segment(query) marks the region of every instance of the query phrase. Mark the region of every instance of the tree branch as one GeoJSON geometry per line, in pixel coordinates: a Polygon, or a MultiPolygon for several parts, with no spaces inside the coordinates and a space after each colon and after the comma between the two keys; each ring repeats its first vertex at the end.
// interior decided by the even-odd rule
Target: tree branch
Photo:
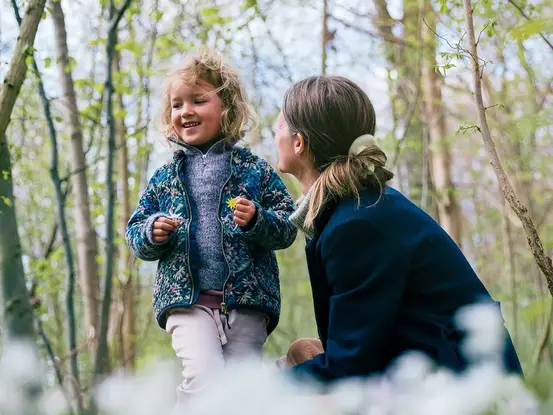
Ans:
{"type": "Polygon", "coordinates": [[[475,99],[477,107],[478,118],[480,126],[479,128],[493,168],[504,196],[509,203],[511,208],[517,215],[522,224],[527,236],[527,240],[536,262],[543,273],[546,279],[550,293],[553,295],[553,264],[550,258],[545,255],[543,245],[526,207],[520,201],[516,195],[510,182],[504,170],[500,160],[488,126],[485,106],[483,102],[481,78],[480,74],[481,68],[478,61],[477,49],[475,37],[473,18],[473,11],[471,5],[471,0],[464,0],[466,24],[469,46],[472,58],[472,69],[475,99]]]}

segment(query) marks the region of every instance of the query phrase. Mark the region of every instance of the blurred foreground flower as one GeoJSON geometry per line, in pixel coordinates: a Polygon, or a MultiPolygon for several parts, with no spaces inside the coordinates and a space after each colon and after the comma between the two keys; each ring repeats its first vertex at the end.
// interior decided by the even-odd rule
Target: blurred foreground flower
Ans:
{"type": "MultiPolygon", "coordinates": [[[[465,346],[466,355],[476,363],[460,376],[437,367],[422,353],[408,353],[396,360],[384,376],[338,382],[324,395],[320,395],[317,384],[297,383],[286,377],[271,363],[262,366],[257,362],[242,361],[229,364],[225,371],[203,392],[176,408],[176,387],[179,382],[180,365],[174,360],[154,363],[150,369],[136,374],[114,372],[100,383],[94,394],[101,415],[221,415],[282,415],[324,415],[329,414],[392,415],[533,415],[539,413],[539,403],[520,378],[507,375],[500,366],[502,347],[502,322],[496,306],[477,306],[462,311],[458,316],[459,326],[468,331],[465,346]]],[[[8,343],[3,349],[0,361],[0,415],[66,415],[65,399],[57,389],[52,387],[42,394],[42,366],[30,344],[8,343]]]]}

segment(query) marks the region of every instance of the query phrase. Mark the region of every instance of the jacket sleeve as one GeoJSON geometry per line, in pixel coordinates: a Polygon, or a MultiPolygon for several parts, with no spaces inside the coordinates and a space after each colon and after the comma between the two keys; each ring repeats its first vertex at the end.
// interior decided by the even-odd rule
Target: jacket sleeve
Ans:
{"type": "Polygon", "coordinates": [[[239,227],[246,239],[256,244],[272,250],[284,249],[292,245],[297,235],[297,228],[290,223],[289,217],[294,210],[294,202],[283,181],[270,165],[266,161],[261,161],[261,166],[263,171],[261,203],[254,202],[257,209],[254,226],[239,227]]]}
{"type": "Polygon", "coordinates": [[[166,241],[159,243],[154,241],[152,232],[154,222],[160,217],[169,217],[171,216],[160,211],[159,203],[156,191],[157,183],[156,177],[159,170],[151,177],[148,185],[141,196],[137,207],[128,222],[125,234],[127,244],[134,255],[145,261],[157,261],[170,245],[171,235],[166,241]]]}
{"type": "Polygon", "coordinates": [[[326,352],[292,368],[292,376],[300,378],[307,375],[325,383],[338,378],[363,374],[369,375],[382,369],[390,336],[404,290],[410,259],[404,249],[394,243],[390,238],[365,219],[351,219],[332,228],[327,235],[322,235],[320,242],[321,256],[331,292],[330,301],[326,352]]]}

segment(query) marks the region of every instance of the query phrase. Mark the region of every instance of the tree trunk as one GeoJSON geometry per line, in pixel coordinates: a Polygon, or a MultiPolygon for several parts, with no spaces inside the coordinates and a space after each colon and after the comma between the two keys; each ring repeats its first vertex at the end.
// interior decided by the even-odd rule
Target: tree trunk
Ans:
{"type": "Polygon", "coordinates": [[[87,177],[85,167],[85,154],[83,148],[83,137],[76,97],[71,71],[71,63],[68,52],[64,13],[60,1],[51,0],[51,4],[56,36],[56,46],[59,63],[60,75],[67,112],[66,121],[69,131],[71,147],[71,153],[70,162],[73,173],[72,178],[76,201],[75,212],[75,222],[77,238],[77,249],[78,269],[83,297],[85,328],[86,337],[91,340],[96,338],[98,328],[99,292],[99,282],[97,256],[98,252],[96,235],[91,216],[87,177]]]}
{"type": "MultiPolygon", "coordinates": [[[[394,116],[401,124],[400,128],[402,132],[395,152],[393,166],[401,150],[404,158],[398,162],[398,171],[402,162],[408,166],[407,185],[407,195],[411,198],[420,206],[423,198],[423,187],[429,188],[433,186],[429,182],[424,183],[426,179],[424,166],[423,147],[424,133],[422,127],[419,104],[421,67],[420,51],[405,45],[412,44],[420,44],[420,25],[421,25],[418,0],[403,0],[403,7],[404,11],[403,24],[404,31],[402,41],[399,45],[386,42],[384,49],[384,53],[391,71],[397,72],[394,80],[390,80],[392,99],[392,109],[394,116]]],[[[383,39],[390,39],[390,36],[394,37],[392,29],[396,21],[389,14],[386,0],[375,0],[376,15],[372,22],[383,39]]]]}
{"type": "MultiPolygon", "coordinates": [[[[33,57],[32,62],[33,71],[38,82],[38,86],[39,94],[47,123],[51,146],[51,165],[50,170],[51,176],[54,186],[56,198],[56,208],[58,216],[59,227],[63,242],[66,266],[66,282],[67,286],[66,299],[66,306],[68,334],[68,348],[70,352],[69,367],[70,375],[72,379],[71,383],[74,398],[77,402],[79,413],[83,411],[82,400],[80,389],[80,379],[77,358],[77,353],[73,353],[77,347],[74,301],[75,274],[72,249],[66,220],[65,207],[65,196],[62,190],[59,174],[59,169],[57,141],[57,136],[51,111],[50,104],[46,94],[39,69],[34,59],[33,52],[29,54],[33,57]]],[[[22,24],[16,1],[13,1],[14,12],[19,25],[22,24]]],[[[41,332],[41,336],[46,339],[45,335],[42,331],[42,326],[39,318],[38,326],[41,332]]],[[[61,376],[58,379],[62,385],[61,376]]]]}
{"type": "Polygon", "coordinates": [[[431,168],[437,203],[439,222],[456,243],[461,247],[461,214],[451,173],[451,155],[447,135],[447,130],[442,98],[442,90],[443,80],[434,69],[436,62],[436,52],[437,40],[432,30],[435,30],[436,22],[436,14],[431,4],[427,3],[424,10],[425,22],[422,26],[423,50],[422,81],[424,100],[424,117],[427,124],[430,139],[431,157],[431,168]]]}
{"type": "Polygon", "coordinates": [[[38,28],[45,6],[45,0],[30,0],[21,25],[13,56],[10,62],[8,71],[0,90],[0,277],[2,281],[2,303],[0,309],[0,315],[4,315],[3,325],[9,334],[14,336],[32,338],[34,334],[32,311],[26,286],[22,259],[21,246],[18,231],[13,190],[12,167],[6,133],[13,109],[26,75],[27,67],[26,57],[32,50],[38,28]]]}
{"type": "Polygon", "coordinates": [[[106,97],[107,101],[106,116],[108,124],[108,149],[106,179],[107,180],[106,189],[108,198],[107,202],[106,225],[106,266],[104,286],[98,342],[94,371],[95,379],[104,374],[108,367],[109,353],[107,339],[110,315],[113,274],[114,248],[114,210],[115,198],[113,182],[113,165],[115,149],[116,135],[115,118],[113,112],[113,65],[115,49],[117,42],[117,35],[118,25],[123,14],[130,4],[131,0],[126,0],[121,9],[117,10],[111,0],[110,5],[110,18],[106,49],[107,58],[106,69],[107,73],[106,82],[106,97]]]}
{"type": "Polygon", "coordinates": [[[322,42],[321,59],[321,71],[322,75],[326,74],[327,65],[326,60],[327,62],[327,47],[329,39],[328,22],[328,0],[323,0],[323,8],[322,25],[321,44],[322,42]]]}
{"type": "Polygon", "coordinates": [[[497,177],[502,193],[520,220],[526,233],[529,245],[536,262],[545,276],[550,293],[553,295],[553,264],[550,258],[545,255],[543,245],[526,207],[520,201],[514,191],[505,172],[501,163],[491,136],[486,115],[486,108],[483,101],[481,79],[481,68],[477,52],[477,45],[474,31],[473,12],[471,0],[464,0],[467,34],[472,67],[474,90],[480,132],[489,155],[491,164],[497,177]]]}
{"type": "MultiPolygon", "coordinates": [[[[134,277],[132,267],[132,258],[128,247],[122,247],[120,257],[120,273],[122,300],[121,342],[121,355],[123,366],[130,369],[134,368],[135,358],[135,342],[136,336],[134,304],[135,300],[134,277]]],[[[118,139],[119,163],[120,195],[121,207],[120,230],[120,235],[124,239],[127,223],[131,214],[130,196],[128,182],[129,178],[128,165],[128,150],[126,141],[127,129],[123,118],[116,119],[116,132],[118,139]]],[[[117,100],[119,109],[124,109],[123,94],[117,93],[117,100]]],[[[115,60],[115,71],[120,72],[120,56],[118,53],[115,60]]]]}

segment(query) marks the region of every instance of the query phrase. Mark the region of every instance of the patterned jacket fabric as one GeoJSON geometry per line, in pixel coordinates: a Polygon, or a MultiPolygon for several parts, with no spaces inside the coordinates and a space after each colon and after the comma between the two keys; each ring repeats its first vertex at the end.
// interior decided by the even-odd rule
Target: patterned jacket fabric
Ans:
{"type": "MultiPolygon", "coordinates": [[[[221,244],[229,270],[224,286],[224,310],[247,308],[264,312],[269,316],[268,334],[277,326],[281,308],[279,273],[275,250],[288,248],[296,239],[297,229],[287,220],[294,209],[293,200],[282,180],[270,165],[246,148],[236,146],[232,149],[228,180],[221,190],[219,205],[219,218],[223,230],[221,244]],[[256,223],[243,229],[235,224],[231,200],[242,195],[257,206],[256,223]]],[[[174,152],[173,161],[156,170],[140,198],[138,205],[127,225],[126,240],[131,251],[139,258],[146,261],[159,261],[153,287],[153,304],[154,314],[160,327],[165,328],[168,313],[171,309],[191,306],[196,302],[200,291],[190,267],[190,246],[189,233],[191,221],[190,202],[184,185],[178,174],[186,155],[183,150],[174,152]],[[158,244],[152,240],[153,223],[161,216],[179,220],[180,224],[167,241],[158,244]]]]}

